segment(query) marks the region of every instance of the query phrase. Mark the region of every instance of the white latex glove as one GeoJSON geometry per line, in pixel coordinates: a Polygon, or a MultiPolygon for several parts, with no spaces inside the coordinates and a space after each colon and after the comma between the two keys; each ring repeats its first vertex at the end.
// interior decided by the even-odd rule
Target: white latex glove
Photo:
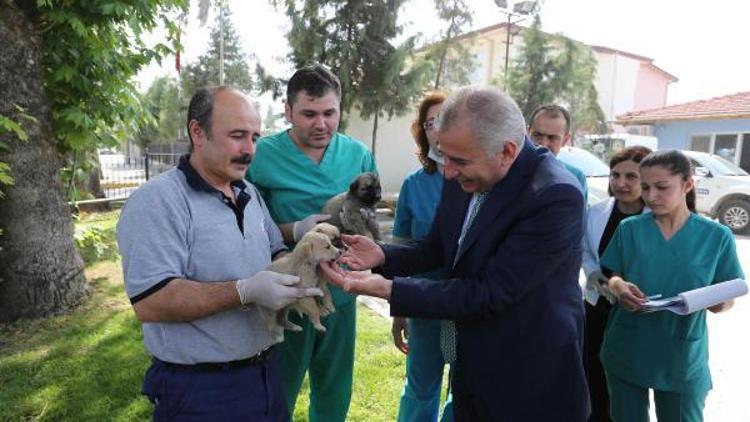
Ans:
{"type": "Polygon", "coordinates": [[[302,237],[306,233],[311,230],[314,226],[321,222],[329,220],[331,216],[327,214],[313,214],[301,220],[294,222],[293,227],[293,238],[295,242],[299,241],[302,237]]]}
{"type": "Polygon", "coordinates": [[[273,310],[279,310],[301,298],[312,296],[322,296],[323,294],[320,288],[314,288],[294,287],[299,281],[299,277],[270,271],[262,271],[249,278],[238,280],[236,284],[236,288],[242,304],[244,305],[255,304],[260,305],[273,310]]]}
{"type": "Polygon", "coordinates": [[[607,277],[599,270],[595,270],[588,276],[587,281],[587,289],[591,289],[610,302],[610,304],[614,304],[616,302],[616,298],[609,289],[606,284],[607,277]],[[601,283],[605,282],[605,284],[601,283]]]}

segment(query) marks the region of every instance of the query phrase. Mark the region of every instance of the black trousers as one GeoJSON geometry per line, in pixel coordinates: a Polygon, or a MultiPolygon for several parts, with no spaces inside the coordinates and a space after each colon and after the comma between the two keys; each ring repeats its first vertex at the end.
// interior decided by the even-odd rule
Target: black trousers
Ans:
{"type": "Polygon", "coordinates": [[[599,356],[611,306],[606,299],[600,297],[596,306],[592,306],[586,301],[585,306],[584,349],[584,365],[589,389],[592,413],[589,422],[610,422],[609,403],[609,397],[605,374],[599,356]]]}

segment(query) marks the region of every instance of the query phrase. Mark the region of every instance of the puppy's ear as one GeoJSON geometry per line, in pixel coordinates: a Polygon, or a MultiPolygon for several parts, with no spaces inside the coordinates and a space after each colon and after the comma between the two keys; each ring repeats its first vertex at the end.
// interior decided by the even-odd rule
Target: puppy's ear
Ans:
{"type": "Polygon", "coordinates": [[[350,184],[349,191],[349,192],[354,193],[359,189],[360,182],[360,178],[358,177],[350,184]]]}
{"type": "Polygon", "coordinates": [[[313,252],[314,254],[313,247],[313,242],[307,242],[300,244],[299,244],[297,248],[300,249],[300,252],[305,259],[309,259],[313,257],[313,252]]]}

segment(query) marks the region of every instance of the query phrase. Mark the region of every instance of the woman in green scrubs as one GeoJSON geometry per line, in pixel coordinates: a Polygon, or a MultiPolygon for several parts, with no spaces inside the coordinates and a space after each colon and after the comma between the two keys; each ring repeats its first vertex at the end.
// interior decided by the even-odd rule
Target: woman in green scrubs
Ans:
{"type": "MultiPolygon", "coordinates": [[[[705,310],[682,316],[669,312],[639,313],[648,296],[658,295],[670,297],[685,291],[737,278],[744,278],[736,253],[733,235],[729,229],[696,214],[694,184],[689,160],[678,150],[651,152],[640,164],[643,199],[652,212],[627,219],[621,222],[601,259],[601,266],[613,272],[608,287],[618,300],[611,312],[601,352],[601,359],[606,375],[610,394],[612,419],[617,422],[649,421],[649,388],[653,390],[658,421],[702,421],[705,398],[712,385],[708,364],[708,340],[705,310]]],[[[734,302],[730,301],[708,308],[715,313],[728,310],[734,302]]]]}

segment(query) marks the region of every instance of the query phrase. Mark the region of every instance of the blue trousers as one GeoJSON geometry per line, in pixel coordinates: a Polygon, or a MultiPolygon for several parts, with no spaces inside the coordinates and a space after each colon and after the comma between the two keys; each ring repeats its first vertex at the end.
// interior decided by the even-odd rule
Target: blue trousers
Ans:
{"type": "MultiPolygon", "coordinates": [[[[401,396],[398,417],[398,422],[434,422],[438,420],[440,405],[440,396],[444,367],[445,363],[440,350],[440,320],[409,318],[408,323],[408,330],[409,334],[408,343],[409,349],[406,362],[406,380],[401,396]]],[[[449,422],[453,421],[451,397],[449,395],[440,421],[449,422]]]]}
{"type": "Polygon", "coordinates": [[[142,392],[154,405],[153,421],[234,421],[287,422],[289,418],[281,383],[279,357],[273,352],[265,363],[249,366],[211,371],[197,371],[171,368],[155,359],[145,376],[142,392]]]}

